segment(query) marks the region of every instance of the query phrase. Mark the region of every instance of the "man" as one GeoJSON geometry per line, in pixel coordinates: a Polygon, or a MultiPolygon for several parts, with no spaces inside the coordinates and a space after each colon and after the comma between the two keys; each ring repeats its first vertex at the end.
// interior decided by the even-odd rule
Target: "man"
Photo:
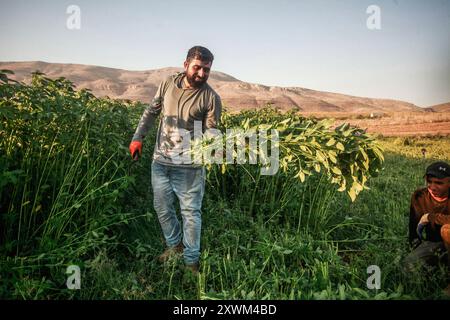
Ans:
{"type": "MultiPolygon", "coordinates": [[[[448,266],[450,269],[450,202],[449,198],[450,180],[450,165],[444,162],[440,161],[434,163],[427,167],[425,176],[427,183],[427,187],[414,192],[411,199],[409,227],[409,242],[416,248],[405,258],[405,263],[408,270],[413,270],[417,263],[434,264],[438,263],[438,255],[443,252],[447,251],[448,261],[448,266]]],[[[450,295],[450,284],[446,290],[446,294],[450,295]]]]}
{"type": "Polygon", "coordinates": [[[208,129],[216,129],[220,119],[222,107],[220,97],[207,83],[214,57],[208,49],[200,46],[195,46],[189,50],[184,65],[184,71],[169,77],[161,83],[152,102],[142,115],[130,145],[130,151],[133,159],[137,153],[142,154],[142,142],[150,127],[154,125],[156,118],[162,113],[160,120],[153,157],[151,177],[154,199],[154,205],[165,239],[167,248],[158,258],[159,262],[164,262],[172,255],[183,252],[186,268],[196,273],[199,269],[201,222],[201,208],[205,184],[205,170],[200,165],[194,164],[186,150],[194,132],[194,122],[196,129],[200,123],[203,132],[208,129]],[[179,199],[182,219],[182,232],[175,208],[175,197],[179,199]]]}

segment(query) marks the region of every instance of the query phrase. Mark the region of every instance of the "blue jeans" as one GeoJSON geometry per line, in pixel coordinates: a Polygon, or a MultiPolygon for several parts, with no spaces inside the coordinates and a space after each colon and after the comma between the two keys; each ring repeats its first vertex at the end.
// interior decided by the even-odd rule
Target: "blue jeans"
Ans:
{"type": "Polygon", "coordinates": [[[183,168],[164,165],[154,161],[152,164],[152,173],[151,178],[154,197],[154,207],[156,212],[168,247],[173,247],[183,241],[184,249],[184,260],[186,264],[193,264],[199,262],[200,252],[201,220],[201,208],[205,185],[205,168],[183,168]],[[179,200],[183,225],[183,233],[181,233],[180,223],[176,215],[175,202],[175,195],[179,200]]]}

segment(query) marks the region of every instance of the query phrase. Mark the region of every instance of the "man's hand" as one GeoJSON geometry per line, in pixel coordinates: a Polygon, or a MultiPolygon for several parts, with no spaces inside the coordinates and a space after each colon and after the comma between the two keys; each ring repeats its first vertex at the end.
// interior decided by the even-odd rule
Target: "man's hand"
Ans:
{"type": "Polygon", "coordinates": [[[142,154],[142,142],[137,140],[135,140],[131,142],[129,148],[133,160],[138,160],[139,156],[143,155],[142,154]]]}
{"type": "Polygon", "coordinates": [[[422,233],[425,227],[429,222],[428,217],[429,214],[428,213],[424,215],[423,215],[420,220],[417,227],[416,231],[420,240],[422,240],[422,233]]]}
{"type": "Polygon", "coordinates": [[[428,218],[429,214],[429,213],[425,214],[421,217],[421,218],[419,222],[419,224],[428,224],[429,222],[428,218]]]}

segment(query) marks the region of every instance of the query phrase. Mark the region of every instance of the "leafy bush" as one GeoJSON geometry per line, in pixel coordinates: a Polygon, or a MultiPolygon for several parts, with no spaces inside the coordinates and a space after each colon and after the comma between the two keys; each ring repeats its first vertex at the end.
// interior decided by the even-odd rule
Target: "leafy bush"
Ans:
{"type": "Polygon", "coordinates": [[[134,110],[142,110],[142,104],[95,98],[88,90],[75,90],[71,82],[63,78],[53,80],[45,77],[40,73],[34,73],[30,85],[10,81],[5,71],[0,77],[0,187],[0,251],[2,256],[12,258],[23,267],[38,265],[37,269],[46,265],[65,265],[68,259],[77,261],[99,247],[111,246],[119,239],[113,228],[127,221],[131,215],[121,211],[124,193],[134,180],[129,174],[129,163],[127,147],[132,128],[134,110]]]}

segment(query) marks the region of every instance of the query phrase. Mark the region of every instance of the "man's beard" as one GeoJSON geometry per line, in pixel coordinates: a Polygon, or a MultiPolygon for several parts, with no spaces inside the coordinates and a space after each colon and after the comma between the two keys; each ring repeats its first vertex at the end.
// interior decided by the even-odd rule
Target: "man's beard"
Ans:
{"type": "Polygon", "coordinates": [[[202,86],[206,82],[208,78],[206,77],[200,80],[196,80],[196,78],[199,76],[195,74],[193,75],[189,75],[187,72],[186,74],[186,78],[190,86],[194,88],[198,88],[202,86]]]}

